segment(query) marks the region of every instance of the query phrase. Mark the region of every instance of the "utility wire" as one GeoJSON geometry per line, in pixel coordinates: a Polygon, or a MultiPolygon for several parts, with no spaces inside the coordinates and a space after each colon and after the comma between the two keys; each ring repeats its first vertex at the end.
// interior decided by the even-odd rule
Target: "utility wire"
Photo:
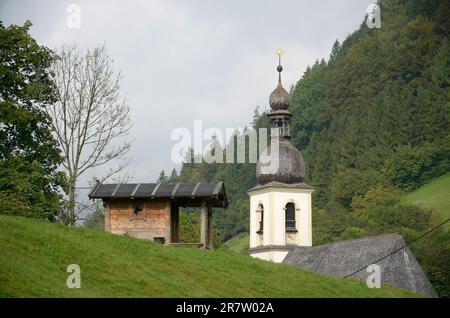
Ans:
{"type": "Polygon", "coordinates": [[[420,239],[432,232],[438,228],[442,226],[449,221],[450,221],[450,218],[447,219],[447,220],[441,223],[432,229],[420,236],[401,247],[397,249],[389,254],[383,257],[368,265],[363,267],[356,271],[348,275],[344,276],[344,278],[347,278],[365,269],[370,266],[370,265],[375,264],[391,256],[401,250],[409,246],[420,239]]]}

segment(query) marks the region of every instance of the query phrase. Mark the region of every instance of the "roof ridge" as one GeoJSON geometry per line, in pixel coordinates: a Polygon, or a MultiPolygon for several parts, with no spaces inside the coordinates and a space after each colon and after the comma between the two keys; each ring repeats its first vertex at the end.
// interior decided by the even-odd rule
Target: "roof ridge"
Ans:
{"type": "Polygon", "coordinates": [[[301,249],[306,249],[320,247],[325,247],[333,245],[343,244],[349,242],[357,241],[366,239],[370,239],[379,238],[385,236],[400,237],[404,242],[404,239],[402,235],[398,233],[385,233],[387,234],[382,234],[370,236],[360,237],[362,238],[356,238],[344,240],[337,241],[323,244],[312,246],[301,246],[295,247],[301,249]]]}

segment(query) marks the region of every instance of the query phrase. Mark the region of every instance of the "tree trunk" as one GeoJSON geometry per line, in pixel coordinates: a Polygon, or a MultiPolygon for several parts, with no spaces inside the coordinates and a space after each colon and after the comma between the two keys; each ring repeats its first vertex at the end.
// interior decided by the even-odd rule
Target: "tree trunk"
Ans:
{"type": "Polygon", "coordinates": [[[68,208],[68,218],[66,221],[67,225],[72,226],[74,226],[76,222],[76,213],[75,209],[76,199],[76,179],[70,176],[69,185],[68,208]]]}

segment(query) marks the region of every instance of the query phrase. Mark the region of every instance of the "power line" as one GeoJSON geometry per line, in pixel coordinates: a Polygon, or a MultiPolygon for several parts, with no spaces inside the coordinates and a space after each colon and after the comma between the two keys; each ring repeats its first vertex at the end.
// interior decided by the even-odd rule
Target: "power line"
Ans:
{"type": "Polygon", "coordinates": [[[391,256],[401,250],[409,246],[420,239],[442,226],[449,221],[450,221],[450,218],[449,218],[432,229],[420,236],[394,251],[387,255],[366,266],[365,266],[354,272],[348,275],[344,276],[344,278],[347,278],[365,269],[370,266],[370,265],[375,264],[391,256]]]}

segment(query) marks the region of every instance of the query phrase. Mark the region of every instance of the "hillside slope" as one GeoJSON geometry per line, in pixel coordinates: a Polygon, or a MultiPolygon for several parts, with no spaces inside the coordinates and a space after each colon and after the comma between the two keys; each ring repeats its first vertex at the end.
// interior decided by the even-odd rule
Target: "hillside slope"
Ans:
{"type": "Polygon", "coordinates": [[[433,181],[406,195],[404,199],[409,203],[416,204],[423,207],[432,209],[443,216],[442,217],[446,219],[450,217],[450,174],[434,179],[433,181]]]}
{"type": "Polygon", "coordinates": [[[360,282],[321,276],[298,268],[264,262],[234,253],[193,249],[186,249],[163,247],[150,242],[127,237],[113,235],[83,228],[69,228],[59,225],[24,218],[0,215],[0,296],[15,297],[265,297],[400,297],[417,296],[409,292],[386,286],[381,289],[369,289],[360,282]],[[66,269],[68,264],[78,264],[81,268],[81,289],[68,289],[65,283],[68,276],[66,269]]]}
{"type": "Polygon", "coordinates": [[[249,247],[249,233],[245,232],[246,233],[241,233],[235,236],[228,240],[224,243],[229,249],[230,250],[237,253],[245,253],[245,252],[249,247]]]}

